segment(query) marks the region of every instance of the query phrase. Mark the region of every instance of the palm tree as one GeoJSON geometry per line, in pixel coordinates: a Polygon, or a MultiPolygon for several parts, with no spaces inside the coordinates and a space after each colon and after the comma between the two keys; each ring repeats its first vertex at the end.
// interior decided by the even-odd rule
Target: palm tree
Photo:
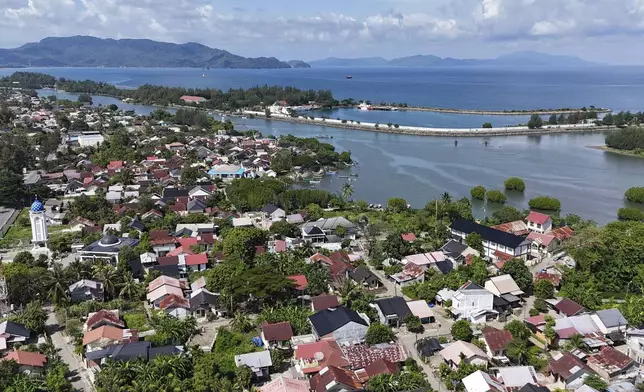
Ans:
{"type": "Polygon", "coordinates": [[[123,273],[123,283],[120,285],[121,289],[119,293],[119,297],[123,298],[132,299],[138,295],[139,289],[139,284],[134,281],[132,274],[129,270],[123,273]]]}
{"type": "Polygon", "coordinates": [[[522,364],[526,363],[529,355],[528,345],[527,347],[526,341],[519,339],[513,339],[510,343],[507,350],[508,356],[518,364],[522,364]]]}
{"type": "Polygon", "coordinates": [[[339,288],[337,289],[338,293],[342,299],[343,303],[345,303],[349,300],[352,295],[358,288],[357,284],[353,281],[349,279],[343,279],[339,288]]]}
{"type": "Polygon", "coordinates": [[[233,320],[231,321],[230,325],[234,330],[242,333],[246,333],[250,331],[254,327],[252,321],[247,317],[243,314],[241,312],[237,311],[234,316],[233,320]]]}
{"type": "Polygon", "coordinates": [[[342,185],[341,190],[342,196],[345,200],[349,200],[354,193],[354,189],[352,185],[348,182],[346,182],[346,183],[342,185]]]}
{"type": "Polygon", "coordinates": [[[116,273],[115,269],[111,266],[107,265],[96,265],[94,272],[94,278],[95,278],[102,283],[106,293],[111,297],[115,296],[114,295],[116,283],[116,273]]]}
{"type": "Polygon", "coordinates": [[[583,336],[579,334],[575,334],[570,337],[568,342],[567,345],[571,350],[570,351],[574,350],[575,349],[580,349],[584,346],[583,337],[583,336]]]}
{"type": "Polygon", "coordinates": [[[68,284],[62,265],[58,263],[54,263],[51,275],[51,285],[49,291],[49,295],[52,301],[56,306],[60,306],[67,302],[68,298],[68,284]]]}
{"type": "Polygon", "coordinates": [[[452,197],[451,199],[451,195],[447,192],[444,192],[442,195],[442,201],[447,204],[451,203],[452,197]]]}
{"type": "Polygon", "coordinates": [[[80,280],[90,276],[88,273],[88,269],[86,264],[82,262],[77,258],[68,265],[67,269],[72,276],[76,280],[80,280]]]}

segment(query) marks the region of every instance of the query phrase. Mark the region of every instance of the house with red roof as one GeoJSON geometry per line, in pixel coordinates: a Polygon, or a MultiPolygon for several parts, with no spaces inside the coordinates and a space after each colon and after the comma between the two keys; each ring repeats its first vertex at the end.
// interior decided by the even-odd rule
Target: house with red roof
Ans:
{"type": "Polygon", "coordinates": [[[536,232],[532,232],[527,236],[527,240],[531,241],[531,247],[532,253],[538,257],[550,257],[558,246],[559,242],[556,237],[550,234],[544,234],[536,232]]]}
{"type": "Polygon", "coordinates": [[[509,330],[499,330],[492,327],[487,327],[484,331],[482,339],[485,344],[488,358],[492,359],[496,359],[506,363],[508,362],[506,355],[506,351],[513,338],[509,330]]]}
{"type": "Polygon", "coordinates": [[[323,340],[315,342],[300,344],[294,347],[295,370],[302,375],[309,375],[317,373],[327,366],[330,365],[337,367],[348,367],[350,364],[339,345],[335,340],[323,340]]]}
{"type": "Polygon", "coordinates": [[[265,323],[260,326],[261,332],[261,337],[266,347],[286,347],[294,335],[290,322],[280,322],[278,323],[265,323]]]}
{"type": "Polygon", "coordinates": [[[288,279],[292,281],[295,289],[299,291],[301,291],[305,290],[308,284],[308,283],[307,279],[305,275],[290,275],[292,276],[288,276],[288,279]]]}
{"type": "Polygon", "coordinates": [[[184,95],[180,97],[180,100],[186,103],[191,103],[198,104],[207,101],[207,99],[203,97],[199,96],[196,96],[184,95]]]}
{"type": "Polygon", "coordinates": [[[413,232],[408,232],[410,233],[402,233],[401,235],[401,239],[406,242],[412,243],[416,241],[417,239],[417,238],[413,232]]]}
{"type": "Polygon", "coordinates": [[[19,372],[28,372],[29,374],[38,373],[42,373],[47,362],[47,358],[45,355],[35,352],[20,351],[20,350],[15,349],[0,360],[1,361],[9,361],[14,360],[19,366],[19,372]]]}
{"type": "Polygon", "coordinates": [[[361,382],[359,378],[354,371],[336,367],[334,366],[327,366],[314,376],[312,377],[310,382],[312,391],[317,392],[338,392],[359,391],[363,390],[361,382]]]}
{"type": "Polygon", "coordinates": [[[526,216],[526,221],[529,229],[533,232],[541,233],[541,234],[550,232],[552,229],[552,220],[550,216],[539,212],[531,211],[527,217],[526,216]]]}
{"type": "Polygon", "coordinates": [[[558,314],[562,314],[569,317],[570,317],[587,312],[583,306],[568,298],[563,298],[558,302],[554,305],[554,309],[558,314]]]}
{"type": "Polygon", "coordinates": [[[190,308],[191,309],[189,300],[185,297],[174,294],[170,294],[162,299],[159,303],[158,308],[164,311],[168,314],[181,319],[191,316],[190,308]]]}
{"type": "Polygon", "coordinates": [[[340,306],[339,298],[335,295],[331,295],[321,294],[323,295],[316,296],[311,298],[312,311],[317,312],[323,310],[340,306]]]}
{"type": "Polygon", "coordinates": [[[86,322],[84,328],[85,331],[92,330],[99,328],[99,327],[107,325],[122,329],[125,328],[124,322],[120,319],[118,310],[99,310],[98,312],[90,313],[89,314],[86,322]]]}
{"type": "Polygon", "coordinates": [[[286,377],[281,377],[274,380],[269,383],[262,386],[259,389],[260,392],[310,392],[308,380],[299,380],[286,377]]]}
{"type": "Polygon", "coordinates": [[[185,263],[185,267],[186,271],[199,272],[207,270],[208,261],[208,257],[207,253],[201,253],[199,254],[189,254],[184,256],[185,263]]]}
{"type": "Polygon", "coordinates": [[[124,164],[124,162],[122,161],[112,161],[108,163],[107,167],[108,171],[111,171],[120,172],[122,168],[123,170],[124,164]]]}
{"type": "Polygon", "coordinates": [[[599,353],[588,358],[587,363],[588,367],[595,372],[606,381],[610,383],[619,379],[623,379],[636,376],[638,373],[638,367],[634,365],[636,364],[629,356],[609,346],[603,346],[599,353]]]}

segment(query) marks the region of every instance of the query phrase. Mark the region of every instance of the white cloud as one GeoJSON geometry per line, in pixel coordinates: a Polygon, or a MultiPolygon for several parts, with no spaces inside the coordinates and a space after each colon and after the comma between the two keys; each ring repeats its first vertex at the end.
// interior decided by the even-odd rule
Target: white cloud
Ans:
{"type": "Polygon", "coordinates": [[[371,51],[375,54],[387,54],[380,51],[416,53],[428,46],[446,48],[498,45],[566,41],[597,42],[603,38],[629,37],[644,33],[644,0],[431,0],[356,0],[344,8],[342,2],[333,0],[316,5],[304,3],[289,8],[290,0],[274,0],[270,8],[258,0],[245,0],[243,11],[235,7],[237,2],[227,0],[0,0],[0,47],[12,47],[53,35],[89,34],[104,37],[146,38],[176,42],[194,41],[248,55],[279,53],[349,53],[371,51]]]}

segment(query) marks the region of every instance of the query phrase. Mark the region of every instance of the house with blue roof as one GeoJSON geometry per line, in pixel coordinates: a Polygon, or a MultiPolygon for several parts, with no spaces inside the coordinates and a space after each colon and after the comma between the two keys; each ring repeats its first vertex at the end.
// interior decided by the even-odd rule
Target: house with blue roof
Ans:
{"type": "Polygon", "coordinates": [[[245,168],[241,166],[233,165],[215,165],[207,172],[212,178],[231,179],[235,179],[244,177],[245,172],[245,168]]]}

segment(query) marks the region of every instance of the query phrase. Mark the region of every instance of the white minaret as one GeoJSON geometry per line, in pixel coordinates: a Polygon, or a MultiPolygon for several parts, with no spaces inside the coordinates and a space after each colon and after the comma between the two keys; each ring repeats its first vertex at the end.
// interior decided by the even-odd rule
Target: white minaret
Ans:
{"type": "Polygon", "coordinates": [[[30,217],[32,232],[32,242],[35,247],[47,247],[48,235],[46,214],[44,206],[37,196],[35,200],[32,204],[30,210],[30,217]]]}

